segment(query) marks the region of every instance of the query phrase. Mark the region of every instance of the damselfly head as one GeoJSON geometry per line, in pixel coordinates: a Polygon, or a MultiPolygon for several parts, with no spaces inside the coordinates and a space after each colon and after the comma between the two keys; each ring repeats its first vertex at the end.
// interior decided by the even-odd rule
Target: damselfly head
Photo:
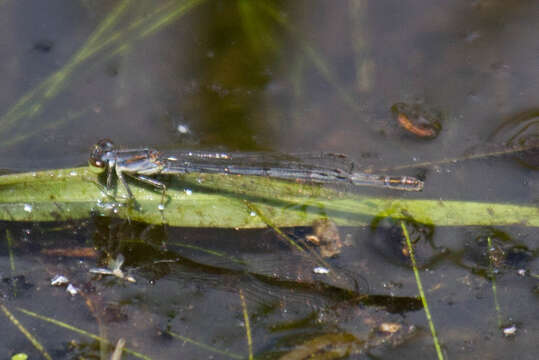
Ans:
{"type": "Polygon", "coordinates": [[[103,157],[110,152],[114,150],[114,145],[112,141],[108,139],[101,139],[98,143],[94,145],[90,154],[89,163],[90,167],[96,170],[101,171],[106,167],[106,161],[104,161],[103,157]]]}

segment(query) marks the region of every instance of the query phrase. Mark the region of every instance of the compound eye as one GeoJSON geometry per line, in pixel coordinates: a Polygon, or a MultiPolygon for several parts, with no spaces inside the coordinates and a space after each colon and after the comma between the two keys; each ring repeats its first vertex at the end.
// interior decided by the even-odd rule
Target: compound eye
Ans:
{"type": "Polygon", "coordinates": [[[107,163],[104,159],[105,155],[114,149],[114,145],[110,139],[104,139],[95,144],[90,154],[89,160],[89,164],[92,170],[100,172],[105,168],[107,163]]]}
{"type": "Polygon", "coordinates": [[[102,139],[95,145],[94,149],[95,149],[99,148],[101,151],[103,153],[111,151],[114,149],[114,144],[110,139],[104,138],[106,139],[102,139]]]}

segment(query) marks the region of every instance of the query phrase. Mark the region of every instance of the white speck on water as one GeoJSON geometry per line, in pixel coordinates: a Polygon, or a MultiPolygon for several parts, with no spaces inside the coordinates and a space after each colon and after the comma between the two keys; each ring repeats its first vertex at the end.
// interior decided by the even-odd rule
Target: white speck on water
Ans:
{"type": "Polygon", "coordinates": [[[252,211],[250,213],[251,218],[252,217],[256,216],[256,212],[252,211]]]}
{"type": "Polygon", "coordinates": [[[158,206],[158,210],[163,211],[165,208],[166,207],[162,204],[159,204],[158,206]]]}
{"type": "Polygon", "coordinates": [[[516,324],[515,326],[514,324],[510,326],[503,329],[503,332],[505,336],[514,336],[516,334],[517,330],[516,324]]]}
{"type": "Polygon", "coordinates": [[[190,133],[190,131],[189,127],[183,124],[179,124],[177,127],[177,131],[181,134],[186,134],[190,133]]]}
{"type": "Polygon", "coordinates": [[[329,273],[329,269],[328,269],[324,267],[315,267],[313,270],[314,273],[317,274],[327,274],[329,273]]]}
{"type": "Polygon", "coordinates": [[[75,296],[79,291],[80,290],[71,284],[69,284],[66,289],[67,292],[71,294],[69,295],[75,296]]]}
{"type": "Polygon", "coordinates": [[[190,189],[186,189],[184,190],[187,196],[188,194],[189,196],[192,195],[192,190],[190,189]]]}
{"type": "Polygon", "coordinates": [[[56,274],[51,280],[50,284],[53,286],[61,286],[66,284],[69,282],[68,278],[62,275],[56,274]]]}
{"type": "Polygon", "coordinates": [[[24,208],[23,206],[24,211],[29,212],[27,213],[31,213],[33,209],[32,205],[28,204],[24,204],[24,208]]]}
{"type": "Polygon", "coordinates": [[[518,275],[523,277],[526,276],[527,272],[526,269],[519,269],[517,272],[518,275]]]}

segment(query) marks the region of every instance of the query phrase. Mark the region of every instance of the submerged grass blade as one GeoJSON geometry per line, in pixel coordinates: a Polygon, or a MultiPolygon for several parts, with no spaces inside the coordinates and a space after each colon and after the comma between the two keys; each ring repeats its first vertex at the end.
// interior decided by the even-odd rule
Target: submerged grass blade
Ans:
{"type": "Polygon", "coordinates": [[[292,239],[281,231],[278,227],[273,224],[271,220],[264,215],[257,207],[247,201],[245,202],[249,209],[253,212],[270,228],[283,240],[289,244],[293,248],[294,248],[300,252],[304,252],[304,249],[300,246],[292,239]]]}
{"type": "MultiPolygon", "coordinates": [[[[171,0],[151,13],[136,19],[125,27],[114,32],[110,32],[119,22],[126,12],[132,2],[131,0],[124,0],[104,19],[87,41],[60,70],[52,74],[25,95],[0,118],[0,132],[5,134],[23,119],[31,119],[42,113],[46,105],[66,87],[74,72],[89,59],[107,50],[107,56],[115,55],[128,49],[132,43],[154,33],[169,24],[206,0],[191,0],[177,1],[171,0]]],[[[14,142],[8,137],[7,141],[14,142]]],[[[4,142],[2,146],[7,146],[4,142]]]]}
{"type": "Polygon", "coordinates": [[[168,241],[166,246],[174,246],[186,248],[198,251],[202,253],[226,260],[236,264],[242,265],[246,265],[245,261],[229,255],[226,253],[214,250],[193,245],[177,241],[168,241]]]}
{"type": "MultiPolygon", "coordinates": [[[[105,194],[103,188],[104,179],[100,178],[86,167],[80,167],[0,176],[0,220],[25,221],[62,221],[86,218],[93,216],[113,216],[147,223],[160,224],[166,223],[172,226],[197,227],[254,228],[266,227],[268,223],[258,216],[253,216],[246,205],[246,201],[255,206],[276,227],[311,226],[315,219],[330,218],[339,225],[356,226],[368,225],[374,218],[389,217],[396,219],[413,219],[419,222],[440,226],[499,225],[515,225],[539,227],[539,208],[535,206],[501,203],[490,203],[364,196],[360,194],[340,191],[322,186],[283,181],[270,178],[213,174],[189,174],[181,176],[163,176],[162,180],[167,184],[167,200],[164,211],[160,211],[161,195],[159,191],[134,181],[129,182],[137,202],[130,206],[126,205],[124,188],[117,186],[117,194],[105,194]]],[[[407,193],[403,196],[421,196],[407,193]]]]}
{"type": "Polygon", "coordinates": [[[311,257],[318,265],[330,270],[329,277],[333,279],[337,283],[338,283],[340,275],[334,268],[319,255],[319,253],[306,243],[304,243],[305,249],[301,247],[298,243],[288,236],[277,226],[267,217],[255,206],[247,201],[245,202],[250,211],[254,212],[259,218],[263,220],[266,225],[274,231],[281,239],[287,243],[293,248],[304,254],[311,257]]]}
{"type": "MultiPolygon", "coordinates": [[[[110,346],[114,346],[111,342],[106,339],[81,329],[50,317],[45,316],[23,308],[17,307],[17,310],[27,315],[47,322],[60,327],[67,329],[71,331],[82,335],[106,344],[110,346]]],[[[132,355],[132,356],[146,360],[151,360],[151,358],[145,355],[130,349],[124,348],[124,352],[132,355]]]]}
{"type": "Polygon", "coordinates": [[[412,265],[413,270],[417,285],[420,296],[430,329],[432,335],[435,348],[437,354],[437,358],[440,360],[444,359],[443,355],[438,339],[436,331],[428,305],[428,304],[419,273],[416,262],[413,248],[405,223],[401,220],[401,225],[406,242],[412,265]]]}
{"type": "Polygon", "coordinates": [[[4,305],[0,303],[0,308],[6,316],[18,329],[32,344],[41,354],[44,358],[48,360],[52,360],[52,358],[38,340],[20,323],[17,319],[4,305]]]}
{"type": "Polygon", "coordinates": [[[43,125],[35,127],[24,132],[15,134],[7,139],[2,141],[2,147],[8,147],[21,142],[39,134],[43,134],[44,130],[55,130],[68,123],[81,118],[86,115],[90,112],[90,108],[89,107],[76,111],[66,111],[64,116],[52,121],[43,124],[43,125]]]}
{"type": "Polygon", "coordinates": [[[90,49],[96,42],[100,41],[101,34],[115,23],[120,15],[127,7],[129,1],[123,1],[102,23],[90,37],[88,41],[67,63],[64,67],[51,75],[40,84],[21,98],[9,111],[0,118],[0,130],[4,133],[8,130],[21,119],[27,117],[31,118],[39,114],[42,110],[44,104],[55,96],[65,85],[71,74],[80,63],[93,53],[90,49]]]}
{"type": "Polygon", "coordinates": [[[249,360],[253,360],[254,359],[253,354],[252,344],[253,344],[252,340],[251,329],[248,311],[246,301],[242,289],[240,289],[239,292],[242,307],[242,311],[244,319],[245,328],[248,347],[249,360]]]}
{"type": "Polygon", "coordinates": [[[210,352],[221,354],[233,359],[244,359],[244,356],[243,356],[233,353],[221,350],[212,346],[201,343],[192,339],[175,333],[171,331],[167,331],[167,333],[173,337],[181,340],[185,342],[206,350],[210,352]]]}
{"type": "Polygon", "coordinates": [[[98,27],[90,37],[84,47],[80,52],[80,56],[83,58],[89,56],[84,52],[89,50],[103,40],[101,36],[115,26],[119,21],[122,15],[127,9],[132,1],[133,0],[123,0],[119,5],[115,7],[113,11],[109,13],[107,17],[100,23],[98,27]]]}
{"type": "Polygon", "coordinates": [[[305,40],[300,36],[298,31],[294,26],[289,23],[287,18],[281,14],[276,7],[267,3],[268,2],[256,2],[259,7],[291,34],[295,36],[303,51],[312,62],[315,67],[325,79],[337,92],[346,104],[352,109],[356,111],[361,110],[360,105],[353,95],[343,88],[336,79],[337,78],[335,74],[330,68],[324,58],[305,40]]]}

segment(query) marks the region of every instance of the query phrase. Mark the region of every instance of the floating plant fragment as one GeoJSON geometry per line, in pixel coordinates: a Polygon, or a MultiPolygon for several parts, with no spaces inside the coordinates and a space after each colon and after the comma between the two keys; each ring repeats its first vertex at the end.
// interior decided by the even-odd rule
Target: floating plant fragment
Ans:
{"type": "Polygon", "coordinates": [[[63,286],[69,283],[69,282],[68,278],[62,275],[57,274],[52,278],[50,283],[52,287],[53,286],[63,286]]]}
{"type": "Polygon", "coordinates": [[[109,268],[93,268],[89,270],[90,273],[102,275],[109,275],[117,277],[121,279],[124,279],[135,284],[136,280],[130,275],[125,273],[121,270],[121,266],[122,266],[125,260],[124,256],[120,253],[115,260],[114,258],[109,265],[109,268]]]}
{"type": "Polygon", "coordinates": [[[313,234],[306,235],[305,239],[309,242],[319,247],[320,251],[320,255],[324,258],[327,258],[335,256],[339,254],[343,245],[337,225],[329,219],[325,218],[324,219],[320,219],[313,222],[313,234]]]}
{"type": "Polygon", "coordinates": [[[424,104],[416,104],[396,103],[390,108],[400,126],[410,133],[420,138],[432,139],[437,137],[441,130],[442,114],[440,111],[426,107],[424,104]]]}
{"type": "Polygon", "coordinates": [[[74,296],[78,294],[80,290],[81,289],[79,289],[73,285],[72,284],[68,284],[67,288],[66,286],[66,290],[70,295],[74,296]]]}

